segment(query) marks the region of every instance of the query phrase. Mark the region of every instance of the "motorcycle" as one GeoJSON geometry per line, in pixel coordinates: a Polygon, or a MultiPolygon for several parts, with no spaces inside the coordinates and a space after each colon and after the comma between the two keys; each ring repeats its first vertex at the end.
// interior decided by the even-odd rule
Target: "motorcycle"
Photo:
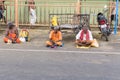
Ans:
{"type": "Polygon", "coordinates": [[[99,28],[101,32],[101,39],[103,39],[103,37],[107,40],[105,41],[109,41],[109,38],[108,38],[110,35],[112,31],[110,28],[110,26],[107,22],[107,20],[103,13],[102,14],[101,12],[97,14],[97,20],[99,27],[99,28]]]}

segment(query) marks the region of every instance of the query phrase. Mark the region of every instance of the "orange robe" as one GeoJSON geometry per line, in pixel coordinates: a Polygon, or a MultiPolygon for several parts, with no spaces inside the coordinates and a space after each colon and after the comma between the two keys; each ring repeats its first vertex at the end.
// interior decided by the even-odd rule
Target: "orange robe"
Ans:
{"type": "Polygon", "coordinates": [[[10,40],[11,42],[20,43],[20,41],[17,37],[17,35],[14,31],[10,31],[8,30],[6,34],[6,38],[5,36],[4,41],[6,43],[8,43],[10,40]]]}
{"type": "MultiPolygon", "coordinates": [[[[59,30],[56,34],[54,31],[54,30],[50,32],[49,39],[50,39],[56,44],[59,46],[62,45],[62,41],[61,43],[62,38],[62,34],[59,30]]],[[[46,44],[50,46],[54,45],[53,44],[51,41],[47,41],[46,44]]]]}

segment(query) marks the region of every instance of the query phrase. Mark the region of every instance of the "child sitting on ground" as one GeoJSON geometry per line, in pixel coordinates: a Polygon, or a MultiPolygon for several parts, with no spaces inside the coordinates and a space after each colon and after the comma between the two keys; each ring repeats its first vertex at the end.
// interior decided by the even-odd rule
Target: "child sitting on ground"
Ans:
{"type": "Polygon", "coordinates": [[[19,37],[20,37],[20,41],[23,42],[28,42],[29,40],[29,32],[26,28],[22,28],[24,29],[21,29],[19,37]]]}

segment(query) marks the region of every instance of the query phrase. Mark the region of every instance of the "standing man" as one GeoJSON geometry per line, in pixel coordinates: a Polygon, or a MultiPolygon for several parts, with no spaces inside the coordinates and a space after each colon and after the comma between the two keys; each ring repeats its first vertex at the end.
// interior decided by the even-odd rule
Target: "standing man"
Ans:
{"type": "MultiPolygon", "coordinates": [[[[116,17],[116,5],[117,4],[113,3],[112,4],[113,8],[112,6],[111,17],[111,25],[114,20],[115,22],[116,17]]],[[[117,24],[118,26],[118,21],[117,24]]],[[[117,16],[118,16],[118,15],[117,14],[117,16]]]]}
{"type": "Polygon", "coordinates": [[[34,25],[36,21],[36,17],[35,6],[35,1],[33,0],[28,0],[28,6],[30,14],[30,24],[33,25],[34,25]]]}
{"type": "Polygon", "coordinates": [[[5,7],[4,4],[5,1],[4,0],[0,0],[0,20],[4,21],[6,23],[5,17],[4,14],[5,7]]]}

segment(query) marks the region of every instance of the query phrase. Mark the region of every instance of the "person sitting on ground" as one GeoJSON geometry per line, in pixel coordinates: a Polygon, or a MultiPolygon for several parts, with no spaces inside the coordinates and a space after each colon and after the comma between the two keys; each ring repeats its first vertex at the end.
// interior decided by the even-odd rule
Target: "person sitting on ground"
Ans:
{"type": "Polygon", "coordinates": [[[91,32],[87,27],[88,26],[84,26],[79,32],[76,36],[76,42],[77,46],[83,46],[87,47],[91,46],[98,47],[98,44],[95,38],[94,40],[91,32]]]}
{"type": "Polygon", "coordinates": [[[46,42],[46,46],[48,47],[55,48],[53,47],[58,46],[62,47],[62,34],[60,30],[59,32],[59,27],[54,27],[54,30],[51,30],[49,37],[49,41],[46,42]]]}
{"type": "Polygon", "coordinates": [[[20,43],[20,41],[18,37],[19,33],[18,35],[18,31],[14,24],[10,22],[9,24],[8,22],[8,28],[7,28],[4,40],[5,43],[20,43]]]}
{"type": "Polygon", "coordinates": [[[29,40],[29,32],[26,28],[26,27],[22,29],[21,30],[19,36],[20,37],[20,41],[23,42],[28,42],[29,40]]]}

